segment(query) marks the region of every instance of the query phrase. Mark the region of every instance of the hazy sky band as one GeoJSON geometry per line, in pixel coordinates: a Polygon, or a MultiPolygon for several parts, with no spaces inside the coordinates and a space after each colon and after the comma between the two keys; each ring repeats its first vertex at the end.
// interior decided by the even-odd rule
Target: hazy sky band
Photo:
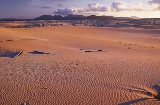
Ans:
{"type": "Polygon", "coordinates": [[[34,18],[41,15],[61,15],[74,14],[91,15],[95,14],[96,15],[116,16],[123,17],[136,16],[140,17],[144,17],[148,18],[151,17],[155,18],[160,18],[160,0],[147,0],[149,1],[143,0],[133,0],[135,1],[127,0],[81,0],[77,1],[79,0],[0,0],[0,18],[34,18]]]}

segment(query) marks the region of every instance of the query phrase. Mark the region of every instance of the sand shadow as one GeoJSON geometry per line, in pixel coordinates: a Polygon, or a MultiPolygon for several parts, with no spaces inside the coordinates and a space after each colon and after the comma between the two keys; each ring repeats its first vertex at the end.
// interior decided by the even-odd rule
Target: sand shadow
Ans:
{"type": "Polygon", "coordinates": [[[6,42],[10,42],[15,40],[6,40],[6,42]]]}
{"type": "Polygon", "coordinates": [[[142,99],[137,99],[126,102],[119,104],[117,105],[128,105],[137,103],[141,101],[148,100],[150,98],[140,98],[142,99]]]}
{"type": "Polygon", "coordinates": [[[160,100],[160,85],[155,85],[151,87],[153,88],[157,91],[157,95],[153,97],[156,99],[160,100]]]}
{"type": "Polygon", "coordinates": [[[22,54],[22,51],[18,52],[13,52],[2,54],[1,53],[0,57],[6,57],[13,58],[18,56],[22,54]]]}
{"type": "Polygon", "coordinates": [[[110,51],[102,50],[86,50],[83,52],[108,52],[110,51]]]}
{"type": "Polygon", "coordinates": [[[29,102],[25,102],[20,105],[30,105],[29,102]]]}
{"type": "Polygon", "coordinates": [[[25,38],[27,39],[16,39],[10,40],[12,39],[4,40],[0,40],[0,42],[11,42],[15,41],[28,40],[41,40],[48,41],[48,39],[38,38],[32,38],[34,39],[30,38],[25,38]]]}
{"type": "Polygon", "coordinates": [[[96,50],[89,50],[79,49],[85,52],[110,52],[107,50],[100,50],[102,49],[96,50]]]}
{"type": "Polygon", "coordinates": [[[0,42],[11,42],[15,40],[9,40],[11,39],[7,40],[1,40],[0,42]]]}
{"type": "MultiPolygon", "coordinates": [[[[156,85],[152,86],[151,90],[153,88],[155,90],[155,94],[153,91],[144,89],[139,90],[139,93],[144,94],[147,96],[148,96],[148,98],[146,97],[138,99],[133,100],[119,104],[117,105],[128,105],[138,103],[138,102],[150,99],[156,99],[156,101],[160,101],[160,85],[156,85]]],[[[135,90],[130,90],[130,89],[128,90],[133,91],[135,90]]],[[[137,92],[138,92],[138,91],[137,90],[137,92]]]]}
{"type": "Polygon", "coordinates": [[[29,52],[27,53],[34,54],[50,54],[50,53],[39,51],[31,51],[33,52],[29,52]]]}

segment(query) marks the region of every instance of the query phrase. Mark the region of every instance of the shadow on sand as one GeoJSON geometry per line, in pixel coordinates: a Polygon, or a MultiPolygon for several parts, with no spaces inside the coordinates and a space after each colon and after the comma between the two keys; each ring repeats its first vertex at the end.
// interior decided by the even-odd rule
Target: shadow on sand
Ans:
{"type": "MultiPolygon", "coordinates": [[[[151,93],[147,96],[150,96],[150,94],[154,97],[152,98],[146,98],[146,97],[138,99],[133,100],[119,104],[117,105],[128,105],[138,103],[138,102],[150,99],[157,99],[155,100],[160,101],[160,85],[155,85],[151,87],[156,90],[157,94],[158,95],[156,95],[152,93],[151,93]]],[[[148,93],[148,92],[147,91],[147,93],[148,93]]],[[[146,95],[147,95],[147,94],[146,93],[146,95]]]]}
{"type": "Polygon", "coordinates": [[[25,102],[20,105],[30,105],[29,102],[25,102]]]}
{"type": "Polygon", "coordinates": [[[137,103],[141,101],[148,100],[150,98],[143,98],[139,99],[133,100],[119,104],[117,105],[129,105],[137,103]]]}
{"type": "Polygon", "coordinates": [[[79,50],[84,50],[84,52],[110,52],[107,50],[100,50],[102,49],[96,50],[87,50],[81,49],[79,50]]]}
{"type": "Polygon", "coordinates": [[[6,57],[13,58],[18,56],[22,54],[22,51],[18,52],[13,52],[2,54],[1,53],[0,57],[6,57]]]}
{"type": "Polygon", "coordinates": [[[29,52],[27,53],[34,54],[51,54],[49,53],[48,53],[40,51],[31,51],[33,52],[29,52]]]}
{"type": "Polygon", "coordinates": [[[151,87],[154,88],[157,92],[157,96],[154,96],[154,98],[159,100],[160,102],[160,85],[155,85],[151,87]]]}

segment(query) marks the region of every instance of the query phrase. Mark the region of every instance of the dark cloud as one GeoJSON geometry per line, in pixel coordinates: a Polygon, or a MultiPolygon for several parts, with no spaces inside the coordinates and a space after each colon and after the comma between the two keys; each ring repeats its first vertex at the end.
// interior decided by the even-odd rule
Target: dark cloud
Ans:
{"type": "Polygon", "coordinates": [[[61,9],[57,9],[55,12],[54,10],[54,14],[66,15],[74,13],[75,11],[71,9],[65,8],[61,9]]]}
{"type": "Polygon", "coordinates": [[[33,1],[44,1],[49,2],[54,1],[58,1],[62,2],[63,1],[68,1],[66,0],[30,0],[33,1]]]}
{"type": "Polygon", "coordinates": [[[64,5],[61,4],[56,4],[60,7],[64,5]]]}
{"type": "Polygon", "coordinates": [[[45,6],[38,6],[41,8],[48,9],[49,9],[53,7],[45,6]]]}
{"type": "Polygon", "coordinates": [[[150,4],[159,4],[160,6],[160,0],[152,0],[147,2],[150,4]]]}
{"type": "Polygon", "coordinates": [[[153,9],[155,10],[160,10],[160,0],[152,0],[147,2],[151,5],[156,4],[158,6],[153,9]]]}
{"type": "Polygon", "coordinates": [[[33,5],[33,6],[45,9],[49,9],[53,7],[45,6],[33,5]]]}

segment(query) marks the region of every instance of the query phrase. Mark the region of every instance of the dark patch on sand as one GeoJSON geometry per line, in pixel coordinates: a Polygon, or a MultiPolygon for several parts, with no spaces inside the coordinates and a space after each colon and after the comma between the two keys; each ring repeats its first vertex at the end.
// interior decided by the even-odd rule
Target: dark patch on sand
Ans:
{"type": "MultiPolygon", "coordinates": [[[[85,52],[108,52],[110,51],[104,50],[85,50],[85,52]]],[[[84,49],[79,49],[82,50],[84,49]]]]}
{"type": "Polygon", "coordinates": [[[24,52],[22,51],[18,52],[11,52],[5,53],[0,55],[0,57],[6,57],[13,58],[19,56],[24,52]]]}
{"type": "Polygon", "coordinates": [[[27,53],[34,54],[50,54],[50,53],[39,51],[31,51],[33,52],[29,52],[27,53]]]}
{"type": "Polygon", "coordinates": [[[22,105],[30,105],[28,101],[21,104],[22,105]]]}

